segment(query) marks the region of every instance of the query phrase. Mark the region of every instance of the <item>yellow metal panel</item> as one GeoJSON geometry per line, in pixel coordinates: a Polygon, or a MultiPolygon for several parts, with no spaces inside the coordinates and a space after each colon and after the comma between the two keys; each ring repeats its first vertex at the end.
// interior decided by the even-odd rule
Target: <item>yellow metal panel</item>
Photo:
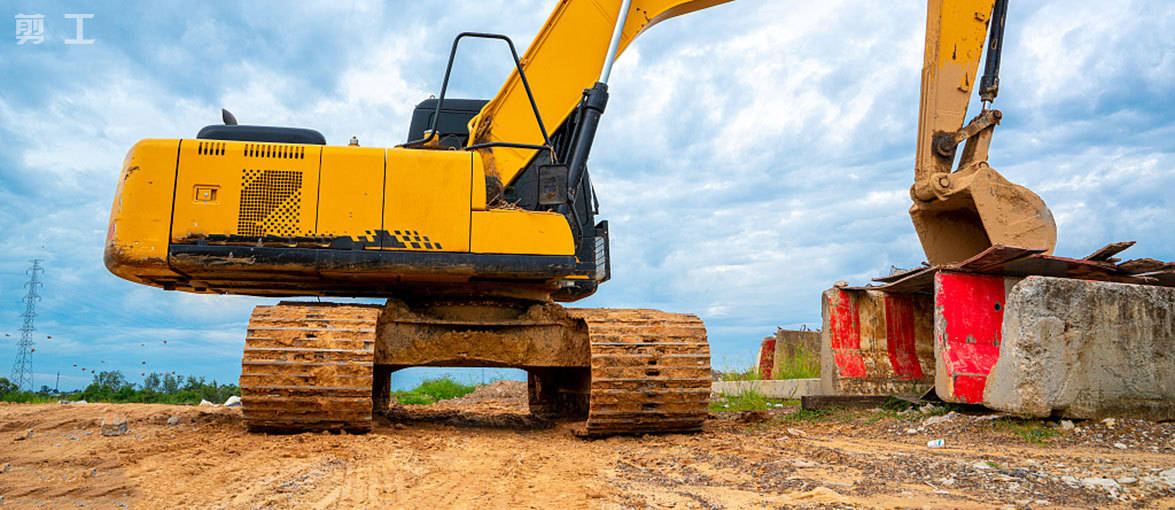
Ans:
{"type": "Polygon", "coordinates": [[[472,172],[471,209],[477,211],[483,211],[487,209],[487,203],[486,188],[485,184],[486,180],[485,170],[481,155],[475,152],[472,155],[472,172]]]}
{"type": "MultiPolygon", "coordinates": [[[[578,103],[584,89],[591,87],[599,77],[622,0],[563,0],[554,10],[521,59],[526,76],[543,120],[548,131],[554,130],[578,103]]],[[[535,144],[542,144],[542,139],[531,105],[518,76],[514,71],[495,96],[470,123],[470,144],[496,141],[535,144]]],[[[725,0],[632,0],[619,44],[618,55],[643,31],[655,24],[669,18],[729,1],[725,0]]],[[[509,185],[533,155],[534,150],[498,147],[480,150],[486,157],[487,173],[499,176],[504,185],[509,185]]]]}
{"type": "Polygon", "coordinates": [[[471,153],[464,151],[436,151],[392,148],[387,150],[385,197],[383,228],[403,244],[394,249],[431,251],[465,252],[469,250],[470,207],[472,168],[471,153]]]}
{"type": "Polygon", "coordinates": [[[382,229],[382,214],[383,204],[385,149],[342,146],[323,147],[318,198],[316,234],[334,237],[341,236],[359,237],[368,235],[367,232],[382,229]]]}
{"type": "Polygon", "coordinates": [[[219,234],[249,236],[277,235],[282,236],[303,236],[312,234],[314,230],[321,145],[311,145],[202,140],[181,140],[172,230],[172,239],[179,242],[197,234],[219,234]],[[215,190],[216,200],[206,200],[200,190],[215,190]]]}
{"type": "Polygon", "coordinates": [[[160,276],[176,276],[169,268],[166,262],[172,199],[175,181],[176,158],[179,140],[146,139],[139,142],[129,151],[125,159],[112,206],[104,256],[105,265],[113,273],[128,280],[145,283],[141,277],[160,276]]]}
{"type": "Polygon", "coordinates": [[[477,253],[560,255],[574,255],[574,244],[570,228],[565,217],[556,213],[515,210],[491,210],[472,212],[472,252],[477,253]]]}

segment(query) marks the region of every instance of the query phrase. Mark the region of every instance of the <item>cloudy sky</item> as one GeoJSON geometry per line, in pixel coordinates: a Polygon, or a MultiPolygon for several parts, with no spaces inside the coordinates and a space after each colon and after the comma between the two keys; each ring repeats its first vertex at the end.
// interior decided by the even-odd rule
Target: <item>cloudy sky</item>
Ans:
{"type": "MultiPolygon", "coordinates": [[[[59,370],[63,389],[81,386],[91,378],[80,369],[120,369],[137,381],[141,372],[172,371],[235,382],[250,307],[273,300],[181,294],[132,284],[110,275],[100,262],[109,209],[121,160],[137,139],[193,137],[201,126],[219,122],[219,109],[226,106],[244,123],[315,127],[334,145],[357,135],[364,146],[391,146],[404,141],[412,106],[438,90],[451,38],[465,30],[505,33],[525,47],[555,4],[550,0],[480,0],[444,5],[433,2],[182,2],[69,3],[6,1],[0,12],[0,142],[0,333],[0,377],[15,357],[27,261],[42,257],[46,269],[37,318],[36,385],[52,385],[59,370]],[[45,42],[16,44],[16,14],[44,14],[45,42]],[[91,45],[66,45],[75,35],[74,13],[95,14],[83,27],[91,45]]],[[[582,306],[647,307],[699,314],[707,323],[717,368],[749,366],[759,341],[778,327],[820,326],[819,293],[840,279],[856,283],[924,260],[908,215],[926,2],[739,0],[663,23],[641,36],[619,61],[612,76],[610,103],[590,161],[603,215],[612,223],[614,278],[582,306]]],[[[1012,1],[997,105],[1004,113],[989,160],[1004,176],[1037,192],[1049,204],[1059,224],[1059,254],[1080,257],[1111,241],[1139,241],[1126,255],[1175,260],[1175,6],[1169,1],[1012,1]]],[[[490,97],[511,68],[505,48],[472,41],[459,58],[452,97],[490,97]]]]}

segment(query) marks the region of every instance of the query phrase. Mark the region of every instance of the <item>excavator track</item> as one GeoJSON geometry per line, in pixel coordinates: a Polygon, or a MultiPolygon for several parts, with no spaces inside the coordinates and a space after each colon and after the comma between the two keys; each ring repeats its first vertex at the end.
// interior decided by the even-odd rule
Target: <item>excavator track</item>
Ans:
{"type": "Polygon", "coordinates": [[[375,330],[382,306],[297,302],[283,302],[277,305],[256,307],[250,319],[244,352],[240,382],[244,420],[250,431],[279,432],[296,432],[325,430],[370,431],[372,422],[372,400],[375,330]]]}
{"type": "Polygon", "coordinates": [[[590,401],[587,421],[582,433],[590,437],[626,434],[698,432],[707,416],[711,382],[709,346],[703,322],[694,315],[669,313],[646,309],[568,309],[569,314],[587,323],[590,337],[591,365],[590,401]]]}

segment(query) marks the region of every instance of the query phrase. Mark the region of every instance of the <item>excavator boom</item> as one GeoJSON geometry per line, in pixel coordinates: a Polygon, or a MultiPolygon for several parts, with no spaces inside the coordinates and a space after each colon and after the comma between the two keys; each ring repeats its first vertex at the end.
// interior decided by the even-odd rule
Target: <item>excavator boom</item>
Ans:
{"type": "MultiPolygon", "coordinates": [[[[521,59],[523,70],[533,92],[538,111],[544,120],[554,119],[560,121],[568,117],[579,102],[584,90],[592,87],[599,77],[604,66],[611,36],[618,19],[625,19],[618,42],[618,54],[623,52],[636,37],[655,24],[674,17],[730,1],[726,0],[632,0],[626,14],[618,12],[625,3],[620,0],[563,0],[556,7],[521,59]]],[[[497,142],[541,144],[544,137],[535,123],[534,113],[519,74],[516,70],[506,81],[496,95],[469,124],[469,145],[497,142]]],[[[479,150],[485,162],[487,175],[497,176],[504,185],[510,185],[535,154],[535,150],[509,147],[493,147],[479,150]]]]}

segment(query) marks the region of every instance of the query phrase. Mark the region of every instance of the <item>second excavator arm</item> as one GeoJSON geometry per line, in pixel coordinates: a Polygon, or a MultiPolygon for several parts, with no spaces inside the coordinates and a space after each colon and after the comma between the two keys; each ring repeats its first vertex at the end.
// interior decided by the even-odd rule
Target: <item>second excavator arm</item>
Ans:
{"type": "Polygon", "coordinates": [[[1056,242],[1056,226],[1050,211],[1038,196],[1026,188],[1011,183],[987,164],[988,149],[994,129],[1002,117],[1001,112],[987,108],[998,93],[998,72],[1008,0],[929,0],[928,4],[914,183],[910,193],[914,202],[910,213],[928,260],[933,264],[948,264],[962,261],[996,244],[1043,250],[1050,254],[1056,242]],[[985,75],[980,82],[981,112],[964,127],[964,122],[989,29],[985,75]],[[956,165],[956,147],[965,141],[965,145],[956,165]]]}

